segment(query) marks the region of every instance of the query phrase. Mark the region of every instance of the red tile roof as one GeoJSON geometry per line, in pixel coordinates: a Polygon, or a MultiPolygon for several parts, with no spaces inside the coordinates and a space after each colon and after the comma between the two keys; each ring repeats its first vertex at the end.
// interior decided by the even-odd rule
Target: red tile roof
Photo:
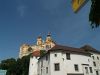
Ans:
{"type": "Polygon", "coordinates": [[[36,50],[38,51],[34,51],[32,54],[32,56],[40,57],[40,50],[36,50]]]}
{"type": "Polygon", "coordinates": [[[65,46],[59,45],[55,45],[54,47],[47,51],[58,51],[58,50],[70,52],[74,52],[78,53],[89,54],[89,53],[85,51],[85,50],[80,48],[76,48],[65,46]]]}
{"type": "Polygon", "coordinates": [[[84,49],[86,51],[98,53],[100,53],[100,51],[96,50],[96,49],[89,45],[85,45],[79,49],[84,49]]]}
{"type": "Polygon", "coordinates": [[[49,49],[48,52],[39,58],[40,59],[50,52],[53,51],[60,51],[68,53],[67,52],[69,53],[73,53],[85,55],[90,56],[91,54],[90,53],[85,51],[85,50],[80,48],[76,48],[65,46],[60,45],[56,44],[53,48],[49,49]]]}

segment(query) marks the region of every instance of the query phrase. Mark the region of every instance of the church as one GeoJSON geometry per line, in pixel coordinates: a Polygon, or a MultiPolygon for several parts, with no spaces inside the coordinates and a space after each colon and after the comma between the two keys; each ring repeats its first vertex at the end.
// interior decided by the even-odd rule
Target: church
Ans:
{"type": "Polygon", "coordinates": [[[19,58],[23,58],[21,57],[26,56],[35,51],[42,50],[47,50],[51,48],[55,45],[55,42],[52,40],[51,35],[49,32],[44,42],[44,40],[43,40],[41,36],[38,36],[36,44],[32,45],[26,44],[24,44],[20,47],[19,58]]]}

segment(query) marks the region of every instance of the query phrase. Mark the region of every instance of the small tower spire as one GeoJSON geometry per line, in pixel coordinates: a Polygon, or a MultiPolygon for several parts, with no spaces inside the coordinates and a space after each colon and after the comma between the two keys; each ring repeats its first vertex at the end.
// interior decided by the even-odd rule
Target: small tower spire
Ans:
{"type": "Polygon", "coordinates": [[[50,31],[47,35],[47,36],[51,36],[51,35],[50,31]]]}
{"type": "Polygon", "coordinates": [[[45,43],[45,47],[47,51],[48,50],[54,46],[54,43],[51,36],[51,35],[50,31],[47,35],[45,43]]]}
{"type": "Polygon", "coordinates": [[[43,43],[42,38],[41,36],[38,36],[37,40],[37,44],[38,46],[42,46],[43,43]]]}
{"type": "Polygon", "coordinates": [[[46,43],[50,43],[52,40],[50,31],[47,35],[46,39],[46,43]]]}

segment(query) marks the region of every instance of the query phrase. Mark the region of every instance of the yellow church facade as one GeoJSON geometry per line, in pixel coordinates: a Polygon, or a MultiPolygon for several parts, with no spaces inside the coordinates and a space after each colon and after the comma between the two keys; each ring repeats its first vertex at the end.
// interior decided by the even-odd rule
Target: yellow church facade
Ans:
{"type": "Polygon", "coordinates": [[[40,35],[37,39],[37,40],[36,44],[32,45],[25,44],[21,45],[19,54],[19,58],[22,58],[23,56],[30,55],[28,54],[35,52],[33,51],[43,50],[47,50],[53,47],[54,45],[55,47],[55,42],[52,40],[51,35],[50,33],[49,33],[46,38],[44,42],[42,38],[40,35]]]}

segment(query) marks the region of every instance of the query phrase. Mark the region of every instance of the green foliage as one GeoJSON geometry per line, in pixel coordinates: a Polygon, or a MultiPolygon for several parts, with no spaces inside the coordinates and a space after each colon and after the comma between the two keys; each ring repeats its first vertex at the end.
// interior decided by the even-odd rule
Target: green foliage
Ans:
{"type": "Polygon", "coordinates": [[[14,58],[3,60],[1,61],[0,65],[0,69],[7,70],[7,71],[6,75],[28,75],[29,67],[29,65],[30,55],[26,56],[25,56],[21,59],[18,58],[17,60],[13,59],[14,58]]]}
{"type": "Polygon", "coordinates": [[[44,56],[42,55],[46,54],[46,50],[40,50],[40,56],[44,56]]]}
{"type": "Polygon", "coordinates": [[[91,23],[92,28],[98,27],[100,24],[100,0],[91,0],[91,2],[92,2],[89,16],[89,20],[91,23]]]}
{"type": "Polygon", "coordinates": [[[20,63],[21,61],[21,65],[22,73],[21,75],[28,75],[29,67],[30,55],[26,56],[25,56],[21,59],[20,63]]]}
{"type": "Polygon", "coordinates": [[[10,59],[2,60],[0,65],[0,69],[7,70],[14,65],[15,65],[16,61],[16,60],[12,58],[10,59]]]}
{"type": "MultiPolygon", "coordinates": [[[[8,59],[4,60],[1,61],[0,65],[0,69],[4,70],[8,70],[7,71],[6,75],[28,75],[29,68],[29,64],[31,53],[30,55],[22,57],[21,59],[18,58],[17,60],[13,58],[8,59]]],[[[41,50],[40,53],[41,57],[42,56],[47,52],[45,50],[41,50]]]]}

